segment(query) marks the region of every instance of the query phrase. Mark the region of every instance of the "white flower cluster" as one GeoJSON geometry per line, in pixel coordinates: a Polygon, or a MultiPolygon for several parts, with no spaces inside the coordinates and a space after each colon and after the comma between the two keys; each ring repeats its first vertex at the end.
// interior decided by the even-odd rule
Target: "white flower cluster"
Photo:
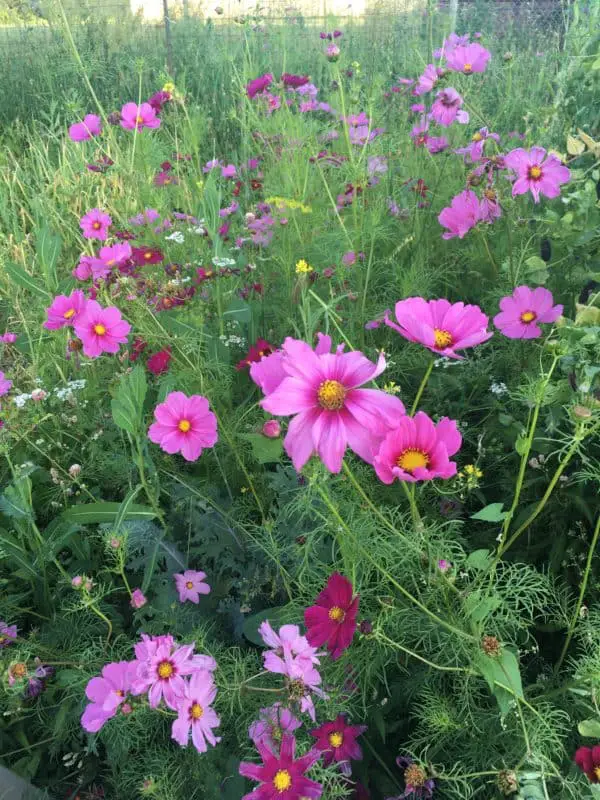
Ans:
{"type": "Polygon", "coordinates": [[[227,347],[234,345],[244,347],[246,343],[246,339],[244,337],[232,334],[228,336],[222,335],[219,338],[222,343],[227,347]]]}
{"type": "MultiPolygon", "coordinates": [[[[86,380],[84,379],[69,381],[66,387],[58,387],[54,389],[52,393],[60,400],[64,401],[73,399],[73,393],[82,389],[86,386],[86,380]]],[[[28,401],[41,402],[49,395],[42,387],[34,389],[32,393],[23,393],[13,397],[13,401],[17,408],[23,408],[28,401]]],[[[40,385],[41,381],[38,377],[35,382],[40,385]]]]}
{"type": "Polygon", "coordinates": [[[507,393],[508,391],[506,384],[502,382],[492,382],[490,386],[490,390],[493,394],[497,396],[501,396],[507,393]]]}
{"type": "Polygon", "coordinates": [[[212,259],[212,264],[217,267],[233,267],[236,263],[235,259],[227,258],[220,258],[216,257],[212,259]]]}

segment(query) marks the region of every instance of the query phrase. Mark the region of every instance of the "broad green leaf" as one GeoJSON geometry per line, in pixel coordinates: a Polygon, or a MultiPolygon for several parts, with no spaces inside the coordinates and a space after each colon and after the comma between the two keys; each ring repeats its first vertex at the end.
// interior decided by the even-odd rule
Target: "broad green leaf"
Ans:
{"type": "Polygon", "coordinates": [[[51,295],[38,280],[34,278],[21,267],[13,262],[6,262],[4,265],[4,270],[11,281],[18,286],[34,294],[45,302],[50,302],[52,298],[51,295]]]}
{"type": "Polygon", "coordinates": [[[472,552],[468,557],[465,563],[465,567],[481,571],[487,570],[492,560],[491,552],[487,549],[479,549],[472,552]]]}
{"type": "Polygon", "coordinates": [[[242,437],[251,443],[254,458],[261,464],[271,463],[280,461],[283,451],[283,443],[281,438],[269,438],[259,433],[247,434],[242,437]]]}
{"type": "Polygon", "coordinates": [[[147,390],[147,384],[144,369],[141,365],[137,365],[132,371],[121,378],[115,397],[111,401],[112,418],[117,426],[134,436],[139,433],[142,421],[143,405],[147,390]]]}
{"type": "Polygon", "coordinates": [[[38,260],[45,278],[46,286],[51,293],[55,293],[58,285],[57,273],[56,269],[62,246],[62,241],[60,236],[53,232],[45,225],[38,230],[36,237],[36,249],[38,260]]]}
{"type": "MultiPolygon", "coordinates": [[[[73,522],[79,525],[108,523],[113,525],[122,508],[122,503],[112,502],[98,502],[96,503],[84,504],[72,506],[60,516],[64,520],[73,522]]],[[[147,506],[130,504],[124,516],[125,519],[133,519],[150,520],[155,518],[155,512],[147,506]]]]}
{"type": "Polygon", "coordinates": [[[6,516],[11,518],[22,519],[33,519],[33,511],[31,505],[31,483],[28,478],[21,478],[16,482],[8,487],[0,498],[0,512],[6,516]]]}
{"type": "Polygon", "coordinates": [[[295,613],[286,606],[267,609],[252,615],[246,618],[242,628],[244,636],[251,642],[257,645],[265,647],[265,645],[258,631],[259,626],[266,620],[270,623],[273,628],[278,628],[283,625],[297,622],[297,617],[295,613]]]}
{"type": "Polygon", "coordinates": [[[497,700],[500,709],[503,716],[507,714],[517,699],[524,699],[518,660],[514,653],[507,648],[503,648],[498,657],[488,656],[482,652],[478,653],[475,659],[475,665],[488,684],[490,690],[497,700]]]}
{"type": "Polygon", "coordinates": [[[465,601],[465,610],[472,620],[477,624],[482,622],[502,604],[501,598],[497,595],[487,596],[478,590],[469,594],[465,601]]]}
{"type": "Polygon", "coordinates": [[[518,454],[522,456],[527,452],[528,444],[528,437],[522,435],[516,438],[515,445],[515,449],[518,454]]]}
{"type": "Polygon", "coordinates": [[[251,308],[245,301],[238,297],[234,297],[225,311],[224,311],[223,316],[235,319],[239,323],[243,325],[249,324],[251,320],[251,308]]]}
{"type": "Polygon", "coordinates": [[[580,735],[589,738],[600,739],[600,720],[590,719],[581,721],[578,725],[578,730],[580,735]]]}
{"type": "Polygon", "coordinates": [[[585,148],[585,144],[579,139],[568,134],[566,142],[567,154],[575,156],[580,155],[584,152],[585,148]]]}
{"type": "Polygon", "coordinates": [[[503,511],[503,503],[493,503],[486,506],[470,517],[472,519],[490,522],[499,522],[504,520],[508,513],[503,511]]]}

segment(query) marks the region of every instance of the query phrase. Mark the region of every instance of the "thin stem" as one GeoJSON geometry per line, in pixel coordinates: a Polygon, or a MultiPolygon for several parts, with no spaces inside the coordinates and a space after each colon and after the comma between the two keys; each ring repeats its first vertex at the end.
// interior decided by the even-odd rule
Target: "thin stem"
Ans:
{"type": "Polygon", "coordinates": [[[419,386],[418,390],[412,405],[410,415],[414,416],[420,400],[424,390],[427,384],[433,368],[435,362],[433,358],[429,363],[426,371],[419,386]]]}
{"type": "Polygon", "coordinates": [[[468,673],[472,672],[469,668],[446,666],[437,664],[427,659],[415,652],[392,640],[385,635],[378,631],[375,634],[375,638],[409,655],[434,669],[444,672],[453,672],[468,673]]]}
{"type": "Polygon", "coordinates": [[[496,263],[490,250],[489,245],[486,234],[480,229],[481,238],[482,238],[488,257],[493,268],[494,273],[494,277],[498,277],[498,268],[496,263]]]}

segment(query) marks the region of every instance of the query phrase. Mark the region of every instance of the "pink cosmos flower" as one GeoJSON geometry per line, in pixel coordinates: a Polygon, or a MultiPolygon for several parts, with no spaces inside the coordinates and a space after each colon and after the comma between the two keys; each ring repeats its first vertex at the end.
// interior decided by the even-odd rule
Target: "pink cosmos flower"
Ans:
{"type": "Polygon", "coordinates": [[[144,211],[128,220],[129,223],[136,226],[151,224],[159,220],[160,218],[160,213],[156,210],[152,208],[148,208],[144,210],[144,211]]]}
{"type": "Polygon", "coordinates": [[[7,332],[0,336],[0,342],[7,344],[14,344],[17,339],[17,334],[12,332],[7,332]]]}
{"type": "Polygon", "coordinates": [[[148,700],[151,707],[156,708],[163,697],[167,706],[173,710],[177,710],[180,701],[185,695],[185,684],[184,677],[197,671],[192,660],[194,644],[184,645],[171,652],[172,648],[170,643],[158,645],[149,655],[148,661],[137,662],[137,674],[133,688],[134,694],[140,694],[148,690],[148,700]]]}
{"type": "Polygon", "coordinates": [[[106,279],[113,269],[123,266],[132,256],[132,250],[131,246],[127,241],[110,246],[105,246],[100,249],[97,258],[93,258],[89,263],[94,280],[102,279],[106,279]]]}
{"type": "Polygon", "coordinates": [[[426,147],[428,151],[432,154],[436,154],[444,151],[449,147],[449,143],[448,139],[444,136],[438,137],[431,137],[431,136],[427,138],[426,147]]]}
{"type": "Polygon", "coordinates": [[[108,229],[112,223],[111,217],[97,208],[87,212],[80,220],[80,225],[84,238],[105,241],[108,235],[108,229]]]}
{"type": "Polygon", "coordinates": [[[340,574],[336,572],[330,576],[325,587],[317,597],[315,605],[305,609],[304,618],[307,631],[306,638],[311,645],[319,647],[326,643],[331,656],[335,661],[350,646],[356,629],[356,620],[359,604],[359,596],[353,596],[353,587],[351,582],[340,574]]]}
{"type": "Polygon", "coordinates": [[[221,176],[224,178],[232,178],[236,176],[236,168],[234,164],[228,164],[221,167],[221,176]]]}
{"type": "Polygon", "coordinates": [[[246,91],[248,98],[253,99],[258,94],[264,91],[273,81],[273,75],[269,73],[252,80],[246,85],[246,91]]]}
{"type": "Polygon", "coordinates": [[[184,693],[178,704],[178,716],[172,725],[172,737],[181,747],[186,747],[189,740],[190,730],[193,745],[200,754],[207,751],[207,742],[213,746],[222,740],[213,734],[213,729],[220,725],[220,719],[211,706],[218,692],[210,672],[196,671],[184,688],[184,693]]]}
{"type": "Polygon", "coordinates": [[[495,219],[499,218],[502,214],[502,210],[498,198],[497,193],[492,188],[488,188],[484,191],[480,202],[479,217],[480,221],[489,223],[493,223],[495,219]]]}
{"type": "Polygon", "coordinates": [[[350,760],[362,760],[362,749],[355,739],[367,730],[367,725],[348,725],[344,714],[339,714],[335,720],[324,723],[319,727],[310,731],[311,736],[317,739],[315,747],[324,754],[323,765],[326,767],[335,762],[339,763],[343,774],[349,776],[351,772],[350,760]]]}
{"type": "Polygon", "coordinates": [[[281,426],[278,420],[271,419],[273,420],[267,420],[263,425],[261,430],[262,434],[268,438],[274,439],[279,437],[281,433],[281,426]]]}
{"type": "Polygon", "coordinates": [[[121,127],[128,130],[142,130],[146,128],[156,129],[160,127],[161,121],[157,114],[155,109],[148,103],[143,103],[139,105],[133,102],[124,104],[121,110],[121,127]]]}
{"type": "Polygon", "coordinates": [[[436,424],[423,412],[417,412],[414,418],[406,416],[399,420],[398,427],[389,433],[382,442],[374,461],[375,470],[382,483],[391,484],[396,478],[402,481],[413,482],[433,479],[437,477],[446,479],[456,475],[457,464],[448,459],[461,449],[462,439],[455,422],[445,417],[436,424]]]}
{"type": "Polygon", "coordinates": [[[417,125],[413,126],[410,133],[410,136],[415,146],[423,146],[427,143],[428,137],[427,133],[429,129],[429,123],[426,118],[422,118],[417,125]]]}
{"type": "Polygon", "coordinates": [[[146,364],[147,368],[153,375],[158,376],[168,371],[170,363],[172,359],[171,348],[169,347],[157,352],[150,356],[146,364]]]}
{"type": "Polygon", "coordinates": [[[4,373],[0,370],[0,396],[7,394],[10,390],[13,384],[11,380],[5,378],[4,373]]]}
{"type": "Polygon", "coordinates": [[[201,571],[187,570],[183,573],[177,573],[173,575],[178,593],[180,602],[185,602],[188,600],[195,604],[199,603],[199,594],[208,595],[211,590],[210,586],[203,581],[207,577],[205,573],[201,571]]]}
{"type": "Polygon", "coordinates": [[[47,319],[44,323],[44,327],[49,330],[57,330],[67,326],[74,325],[84,310],[87,302],[82,290],[75,290],[69,296],[61,295],[55,297],[50,307],[46,308],[47,319]]]}
{"type": "Polygon", "coordinates": [[[454,151],[457,154],[461,154],[465,156],[465,160],[470,159],[473,163],[480,161],[483,157],[485,144],[488,139],[492,139],[499,143],[500,138],[497,133],[489,133],[487,126],[476,131],[471,138],[471,144],[463,148],[459,148],[454,151]]]}
{"type": "Polygon", "coordinates": [[[310,645],[306,637],[300,634],[300,628],[296,625],[285,625],[280,628],[279,633],[275,632],[269,622],[265,620],[259,627],[258,631],[265,643],[272,649],[263,653],[263,658],[265,669],[271,672],[289,676],[290,666],[294,662],[298,665],[305,665],[308,669],[312,669],[314,665],[319,665],[320,660],[317,654],[317,648],[310,645]]]}
{"type": "Polygon", "coordinates": [[[430,117],[443,127],[447,127],[456,121],[461,124],[466,124],[469,120],[469,113],[461,109],[464,100],[454,88],[447,88],[439,91],[436,95],[436,99],[432,105],[430,117]]]}
{"type": "Polygon", "coordinates": [[[100,730],[108,719],[114,717],[120,705],[125,702],[127,693],[131,691],[136,669],[136,662],[121,661],[105,665],[102,670],[101,677],[91,678],[86,687],[86,695],[91,702],[87,705],[81,718],[81,725],[88,732],[96,732],[100,730]]]}
{"type": "Polygon", "coordinates": [[[461,359],[456,351],[477,345],[488,340],[494,334],[487,331],[488,318],[477,305],[465,305],[461,302],[453,304],[445,299],[427,301],[419,296],[398,301],[395,308],[396,325],[386,314],[385,323],[411,342],[419,342],[440,356],[461,359]]]}
{"type": "Polygon", "coordinates": [[[239,774],[261,784],[253,791],[243,796],[241,800],[302,800],[316,800],[321,796],[323,789],[322,785],[305,777],[307,770],[320,759],[321,755],[318,750],[311,750],[302,757],[295,759],[296,740],[292,734],[283,733],[279,754],[272,750],[263,741],[257,741],[256,746],[263,761],[262,765],[246,762],[240,762],[239,774]]]}
{"type": "Polygon", "coordinates": [[[480,44],[475,43],[456,46],[446,53],[446,62],[448,69],[466,74],[479,73],[484,72],[491,57],[491,53],[480,44]]]}
{"type": "Polygon", "coordinates": [[[396,418],[404,413],[404,407],[400,400],[379,390],[358,388],[382,373],[387,365],[382,354],[375,365],[359,352],[317,355],[304,341],[287,338],[283,344],[281,366],[286,375],[277,388],[261,401],[261,406],[271,414],[282,416],[293,415],[283,444],[297,471],[300,471],[315,450],[329,471],[336,473],[340,471],[345,451],[348,446],[369,464],[372,460],[374,438],[385,434],[396,418]]]}
{"type": "Polygon", "coordinates": [[[130,604],[134,609],[139,609],[143,607],[147,603],[147,599],[143,593],[140,588],[135,588],[132,593],[130,604]]]}
{"type": "Polygon", "coordinates": [[[563,312],[563,305],[553,305],[553,297],[551,292],[543,287],[538,287],[533,290],[526,286],[520,286],[514,289],[513,295],[502,298],[499,304],[501,312],[494,317],[494,325],[507,337],[513,339],[527,339],[536,338],[543,335],[538,323],[554,323],[563,312]]]}
{"type": "MultiPolygon", "coordinates": [[[[271,394],[281,383],[287,375],[283,368],[282,363],[284,355],[282,350],[274,350],[271,345],[271,352],[267,354],[265,348],[261,348],[266,353],[264,357],[254,359],[250,366],[250,377],[261,389],[265,395],[271,394]]],[[[331,353],[332,341],[330,336],[318,332],[315,353],[320,355],[331,353]]],[[[343,353],[345,345],[341,344],[336,349],[336,353],[343,353]]]]}
{"type": "Polygon", "coordinates": [[[100,118],[97,115],[89,114],[85,116],[83,121],[71,125],[69,129],[69,137],[74,142],[79,142],[91,139],[93,137],[99,135],[102,131],[102,126],[100,118]]]}
{"type": "Polygon", "coordinates": [[[88,300],[83,311],[77,318],[74,325],[74,329],[77,336],[82,342],[84,355],[89,358],[97,358],[104,352],[113,354],[118,352],[120,344],[125,344],[132,325],[122,319],[120,310],[113,306],[102,308],[96,300],[88,300]]]}
{"type": "Polygon", "coordinates": [[[0,619],[0,650],[14,642],[17,638],[18,630],[16,625],[8,625],[4,620],[0,619]]]}
{"type": "Polygon", "coordinates": [[[79,280],[83,281],[87,280],[93,276],[92,264],[97,260],[92,256],[81,254],[79,263],[72,273],[73,277],[75,277],[79,280]]]}
{"type": "Polygon", "coordinates": [[[417,85],[413,90],[412,94],[415,96],[420,96],[431,91],[439,79],[443,71],[432,64],[428,64],[425,69],[423,74],[418,78],[417,85]]]}
{"type": "Polygon", "coordinates": [[[560,195],[560,185],[570,181],[570,170],[561,164],[560,160],[554,155],[546,155],[545,149],[541,147],[532,147],[530,151],[520,148],[515,149],[507,154],[504,159],[506,166],[517,173],[517,178],[513,186],[512,193],[513,197],[531,191],[535,203],[539,202],[540,193],[549,198],[554,198],[560,195]]]}
{"type": "Polygon", "coordinates": [[[465,190],[452,198],[450,207],[444,208],[438,216],[438,220],[442,226],[449,229],[442,234],[442,238],[449,239],[457,237],[461,239],[480,221],[480,203],[476,194],[470,190],[465,190]]]}
{"type": "Polygon", "coordinates": [[[276,703],[270,707],[261,709],[260,711],[259,720],[255,721],[250,725],[248,733],[250,739],[255,742],[260,741],[271,749],[275,749],[277,745],[276,743],[280,741],[284,733],[292,733],[303,724],[290,710],[279,703],[276,703]]]}
{"type": "Polygon", "coordinates": [[[153,442],[160,445],[164,452],[171,454],[180,452],[186,461],[196,461],[200,456],[204,448],[214,446],[218,439],[216,416],[210,411],[208,401],[205,397],[198,395],[186,396],[183,392],[176,391],[169,394],[164,402],[156,406],[154,413],[156,421],[148,429],[148,437],[153,442]]]}

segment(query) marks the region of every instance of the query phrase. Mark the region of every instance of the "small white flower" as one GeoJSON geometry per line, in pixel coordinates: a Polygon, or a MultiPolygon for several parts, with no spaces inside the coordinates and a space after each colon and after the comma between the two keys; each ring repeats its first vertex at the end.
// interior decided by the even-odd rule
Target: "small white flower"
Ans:
{"type": "Polygon", "coordinates": [[[21,394],[14,397],[13,400],[15,404],[18,408],[22,408],[26,404],[27,400],[31,399],[31,394],[21,394]]]}
{"type": "Polygon", "coordinates": [[[180,231],[176,231],[171,234],[166,236],[165,235],[165,240],[174,241],[179,244],[183,244],[185,240],[184,234],[180,231]]]}
{"type": "Polygon", "coordinates": [[[490,386],[490,390],[493,394],[497,396],[501,396],[507,393],[508,391],[506,384],[502,382],[493,382],[490,386]]]}
{"type": "Polygon", "coordinates": [[[229,267],[234,266],[236,262],[234,259],[226,258],[220,258],[216,257],[212,259],[213,265],[217,267],[229,267]]]}

